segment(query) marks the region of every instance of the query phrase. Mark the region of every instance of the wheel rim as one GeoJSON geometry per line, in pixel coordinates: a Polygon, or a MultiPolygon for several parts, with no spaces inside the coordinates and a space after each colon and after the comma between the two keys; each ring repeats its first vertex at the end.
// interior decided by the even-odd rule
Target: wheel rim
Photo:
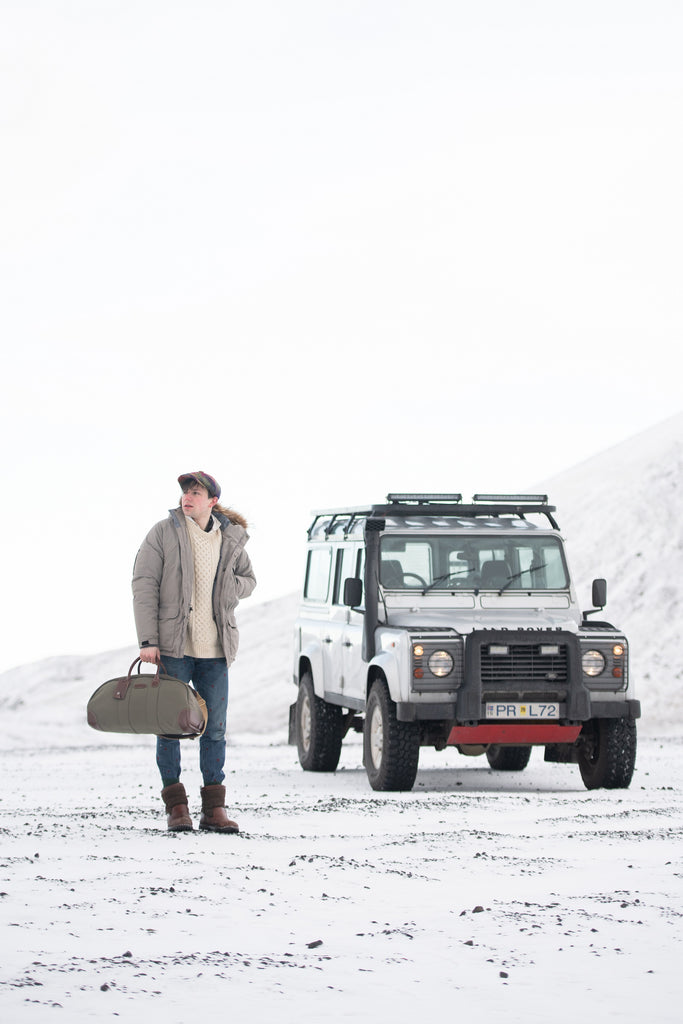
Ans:
{"type": "Polygon", "coordinates": [[[377,705],[373,710],[370,725],[370,734],[369,738],[370,744],[370,752],[373,765],[376,770],[380,769],[382,764],[383,750],[383,722],[380,708],[377,705]]]}
{"type": "Polygon", "coordinates": [[[299,730],[302,748],[304,752],[308,752],[311,740],[311,705],[308,695],[304,694],[301,705],[299,723],[300,728],[299,730]]]}

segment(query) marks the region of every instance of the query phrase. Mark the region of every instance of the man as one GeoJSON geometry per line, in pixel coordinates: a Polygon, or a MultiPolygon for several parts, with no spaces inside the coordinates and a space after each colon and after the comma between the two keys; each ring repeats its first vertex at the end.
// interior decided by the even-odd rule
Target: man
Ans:
{"type": "MultiPolygon", "coordinates": [[[[180,505],[151,529],[138,551],[132,581],[135,620],[142,662],[157,664],[161,661],[167,674],[191,683],[206,703],[208,715],[207,726],[199,741],[202,809],[199,828],[217,832],[239,832],[238,825],[228,817],[225,807],[224,769],[226,720],[228,697],[228,667],[237,655],[238,637],[234,613],[239,600],[250,595],[257,583],[244,547],[248,538],[245,520],[232,510],[217,504],[222,491],[216,480],[204,471],[183,474],[177,479],[182,491],[180,505]]],[[[162,779],[162,796],[166,809],[168,830],[176,832],[193,830],[187,796],[181,780],[180,741],[157,737],[157,763],[162,779]]]]}

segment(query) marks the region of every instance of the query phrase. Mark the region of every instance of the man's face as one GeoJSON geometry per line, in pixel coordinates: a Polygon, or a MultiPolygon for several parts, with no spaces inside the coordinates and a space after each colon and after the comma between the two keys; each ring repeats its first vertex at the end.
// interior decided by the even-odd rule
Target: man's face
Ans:
{"type": "Polygon", "coordinates": [[[213,497],[209,497],[208,491],[202,486],[196,483],[189,485],[187,489],[182,492],[181,505],[184,514],[196,520],[209,516],[213,508],[217,502],[217,498],[213,497]]]}

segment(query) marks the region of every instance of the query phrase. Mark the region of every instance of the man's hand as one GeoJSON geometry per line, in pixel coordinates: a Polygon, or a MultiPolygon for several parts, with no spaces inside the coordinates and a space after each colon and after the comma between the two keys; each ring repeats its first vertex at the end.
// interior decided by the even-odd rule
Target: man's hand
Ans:
{"type": "Polygon", "coordinates": [[[144,663],[158,664],[160,660],[160,651],[158,647],[148,646],[140,649],[140,660],[144,663]]]}

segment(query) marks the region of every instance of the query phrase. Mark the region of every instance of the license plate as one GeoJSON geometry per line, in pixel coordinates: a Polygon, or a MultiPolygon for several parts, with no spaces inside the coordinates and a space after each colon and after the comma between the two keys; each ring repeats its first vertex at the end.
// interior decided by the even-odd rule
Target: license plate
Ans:
{"type": "Polygon", "coordinates": [[[517,703],[493,702],[486,704],[485,719],[528,720],[543,720],[559,718],[559,703],[517,703]]]}

